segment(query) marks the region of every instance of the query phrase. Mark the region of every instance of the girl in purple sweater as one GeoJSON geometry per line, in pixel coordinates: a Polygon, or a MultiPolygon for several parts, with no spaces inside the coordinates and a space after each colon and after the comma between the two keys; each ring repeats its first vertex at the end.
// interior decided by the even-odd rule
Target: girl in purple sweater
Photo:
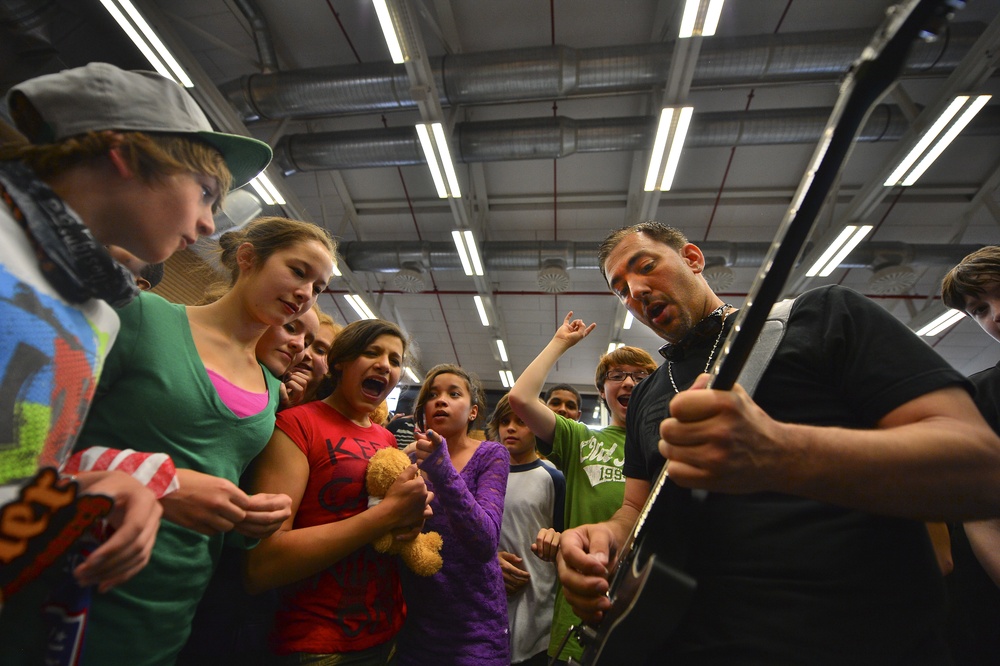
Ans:
{"type": "Polygon", "coordinates": [[[418,427],[416,440],[410,447],[435,496],[431,503],[434,515],[426,521],[425,530],[435,530],[443,536],[443,567],[435,576],[423,578],[401,569],[404,597],[408,608],[407,619],[397,641],[398,666],[434,664],[441,666],[506,666],[510,664],[506,595],[497,555],[509,464],[509,452],[498,442],[475,440],[470,434],[486,404],[481,384],[457,365],[438,365],[430,370],[417,397],[415,412],[418,427]]]}

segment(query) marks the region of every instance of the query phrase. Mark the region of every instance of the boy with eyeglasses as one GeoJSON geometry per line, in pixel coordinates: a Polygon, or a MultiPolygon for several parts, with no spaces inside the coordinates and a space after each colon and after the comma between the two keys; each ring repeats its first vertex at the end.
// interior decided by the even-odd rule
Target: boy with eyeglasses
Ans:
{"type": "MultiPolygon", "coordinates": [[[[569,312],[549,343],[522,373],[509,393],[510,405],[516,415],[527,424],[537,438],[539,450],[563,472],[566,478],[565,527],[569,528],[610,518],[621,505],[624,494],[624,448],[626,415],[632,391],[639,382],[653,372],[657,367],[652,357],[645,351],[634,347],[621,347],[601,357],[596,370],[595,384],[611,415],[611,425],[597,431],[553,412],[538,397],[550,372],[562,355],[592,332],[597,324],[586,325],[581,319],[573,320],[569,312]]],[[[571,657],[580,660],[583,650],[573,636],[560,651],[567,628],[580,622],[562,594],[557,594],[549,654],[564,662],[571,657]]]]}

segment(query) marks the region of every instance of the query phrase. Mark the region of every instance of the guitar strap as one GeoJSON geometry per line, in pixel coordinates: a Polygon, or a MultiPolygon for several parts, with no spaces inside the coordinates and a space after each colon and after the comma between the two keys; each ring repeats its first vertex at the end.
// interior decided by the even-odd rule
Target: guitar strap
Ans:
{"type": "Polygon", "coordinates": [[[788,318],[795,298],[782,300],[772,307],[764,326],[738,378],[738,382],[752,397],[761,377],[769,364],[785,332],[788,318]]]}
{"type": "MultiPolygon", "coordinates": [[[[702,490],[689,490],[668,482],[659,492],[665,501],[658,502],[647,519],[662,526],[662,530],[656,535],[646,535],[656,543],[657,558],[677,576],[672,596],[679,607],[684,607],[683,597],[689,599],[694,586],[693,581],[684,574],[690,553],[690,547],[702,525],[701,514],[708,493],[702,490]]],[[[737,381],[752,396],[785,333],[789,316],[795,299],[787,299],[773,305],[737,381]]],[[[654,420],[658,423],[668,412],[669,401],[674,396],[665,392],[648,406],[643,420],[654,420]]],[[[673,627],[664,627],[664,635],[669,634],[673,627]]],[[[648,432],[648,424],[644,423],[641,432],[648,432]]]]}

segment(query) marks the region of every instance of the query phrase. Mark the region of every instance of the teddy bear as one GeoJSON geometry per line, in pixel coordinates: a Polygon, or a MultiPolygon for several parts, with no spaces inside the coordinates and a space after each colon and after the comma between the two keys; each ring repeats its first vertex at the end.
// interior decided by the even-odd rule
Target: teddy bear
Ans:
{"type": "MultiPolygon", "coordinates": [[[[440,570],[443,562],[440,552],[443,542],[439,533],[431,531],[419,534],[416,539],[409,541],[396,541],[391,533],[383,536],[372,542],[378,552],[400,555],[405,565],[416,574],[422,576],[430,576],[440,570]]],[[[399,475],[411,462],[407,455],[397,448],[390,447],[378,450],[369,461],[366,473],[366,484],[369,495],[369,506],[372,506],[384,497],[389,488],[399,475]]]]}

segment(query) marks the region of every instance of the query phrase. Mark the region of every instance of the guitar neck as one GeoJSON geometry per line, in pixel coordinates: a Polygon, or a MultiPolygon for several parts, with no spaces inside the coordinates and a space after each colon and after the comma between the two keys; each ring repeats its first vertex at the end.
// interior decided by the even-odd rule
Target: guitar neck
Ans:
{"type": "Polygon", "coordinates": [[[873,107],[889,90],[900,74],[913,41],[918,37],[930,35],[950,18],[952,10],[963,3],[952,0],[910,0],[895,6],[861,56],[852,66],[841,87],[841,91],[818,145],[753,284],[732,328],[711,369],[710,388],[729,390],[734,385],[763,327],[772,306],[780,299],[788,276],[794,267],[833,186],[854,145],[854,138],[873,107]]]}

